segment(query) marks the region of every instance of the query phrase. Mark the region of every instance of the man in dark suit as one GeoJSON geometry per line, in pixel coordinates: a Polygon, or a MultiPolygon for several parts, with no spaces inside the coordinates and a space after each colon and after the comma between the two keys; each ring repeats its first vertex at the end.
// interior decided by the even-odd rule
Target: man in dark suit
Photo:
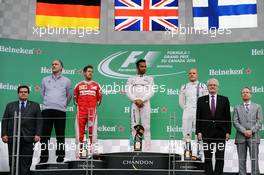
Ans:
{"type": "Polygon", "coordinates": [[[230,104],[228,98],[217,94],[219,85],[218,79],[210,79],[207,84],[208,88],[209,95],[203,96],[199,98],[197,102],[196,121],[196,132],[198,140],[203,140],[204,144],[203,145],[205,157],[205,170],[207,175],[218,175],[223,174],[224,161],[225,145],[225,141],[229,140],[231,132],[231,123],[230,108],[230,104]],[[216,162],[215,164],[215,168],[213,171],[212,160],[212,154],[215,153],[216,162]]]}
{"type": "MultiPolygon", "coordinates": [[[[20,141],[19,160],[19,164],[18,175],[30,175],[30,168],[32,161],[34,143],[40,141],[40,138],[42,126],[41,113],[39,104],[28,100],[30,90],[28,86],[18,86],[18,94],[19,100],[7,104],[2,121],[2,129],[1,133],[2,141],[8,144],[9,159],[10,173],[12,170],[12,155],[17,153],[13,153],[13,145],[14,143],[13,136],[18,134],[13,133],[14,127],[14,119],[15,113],[21,113],[21,122],[20,141]]],[[[19,127],[15,126],[17,128],[19,127]]]]}

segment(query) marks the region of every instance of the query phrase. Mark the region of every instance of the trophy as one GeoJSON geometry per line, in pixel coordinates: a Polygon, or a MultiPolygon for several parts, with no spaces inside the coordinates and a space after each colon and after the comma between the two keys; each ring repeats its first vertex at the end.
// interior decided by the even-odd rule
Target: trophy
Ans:
{"type": "Polygon", "coordinates": [[[142,151],[142,140],[144,133],[144,127],[141,125],[138,125],[134,126],[135,131],[136,129],[136,134],[134,138],[134,151],[142,151]]]}
{"type": "Polygon", "coordinates": [[[192,160],[192,154],[191,143],[191,139],[190,134],[187,134],[185,142],[184,158],[184,160],[192,160]]]}

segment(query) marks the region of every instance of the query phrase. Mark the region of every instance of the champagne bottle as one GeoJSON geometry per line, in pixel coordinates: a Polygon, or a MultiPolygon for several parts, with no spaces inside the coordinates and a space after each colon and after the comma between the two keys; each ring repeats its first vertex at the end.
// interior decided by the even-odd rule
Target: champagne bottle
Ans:
{"type": "Polygon", "coordinates": [[[134,140],[134,151],[142,151],[142,137],[138,134],[136,134],[134,140]]]}
{"type": "Polygon", "coordinates": [[[83,158],[87,158],[88,157],[87,146],[87,141],[86,132],[84,135],[84,140],[82,145],[81,146],[81,157],[83,158]]]}
{"type": "Polygon", "coordinates": [[[192,158],[192,154],[191,143],[191,139],[190,134],[187,134],[185,142],[184,158],[184,160],[191,160],[192,158]]]}

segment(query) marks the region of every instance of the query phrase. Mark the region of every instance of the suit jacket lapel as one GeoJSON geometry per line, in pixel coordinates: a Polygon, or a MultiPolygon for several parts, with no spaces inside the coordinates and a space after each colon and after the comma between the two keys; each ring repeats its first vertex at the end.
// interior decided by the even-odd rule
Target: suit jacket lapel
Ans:
{"type": "MultiPolygon", "coordinates": [[[[17,101],[14,106],[14,112],[15,110],[17,115],[18,115],[20,110],[19,107],[19,101],[17,101]]],[[[15,117],[15,116],[14,115],[14,117],[15,117]]]]}
{"type": "Polygon", "coordinates": [[[240,106],[240,111],[242,111],[245,116],[247,114],[245,110],[245,109],[243,102],[240,106]]]}
{"type": "Polygon", "coordinates": [[[221,98],[218,94],[217,96],[216,105],[215,116],[217,116],[216,113],[217,113],[219,109],[218,109],[220,104],[221,98]]]}
{"type": "Polygon", "coordinates": [[[207,95],[206,100],[205,102],[207,107],[211,114],[210,104],[210,100],[209,95],[207,95]]]}
{"type": "Polygon", "coordinates": [[[247,113],[253,113],[251,112],[255,111],[256,104],[255,106],[255,104],[251,102],[249,109],[249,112],[247,113]]]}

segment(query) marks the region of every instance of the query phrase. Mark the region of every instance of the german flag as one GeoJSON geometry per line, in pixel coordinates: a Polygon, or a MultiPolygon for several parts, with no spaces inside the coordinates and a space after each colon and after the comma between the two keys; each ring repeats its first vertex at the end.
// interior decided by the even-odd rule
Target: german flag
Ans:
{"type": "Polygon", "coordinates": [[[36,27],[46,27],[67,28],[86,28],[88,27],[99,30],[100,8],[101,0],[37,0],[36,7],[36,27]]]}

